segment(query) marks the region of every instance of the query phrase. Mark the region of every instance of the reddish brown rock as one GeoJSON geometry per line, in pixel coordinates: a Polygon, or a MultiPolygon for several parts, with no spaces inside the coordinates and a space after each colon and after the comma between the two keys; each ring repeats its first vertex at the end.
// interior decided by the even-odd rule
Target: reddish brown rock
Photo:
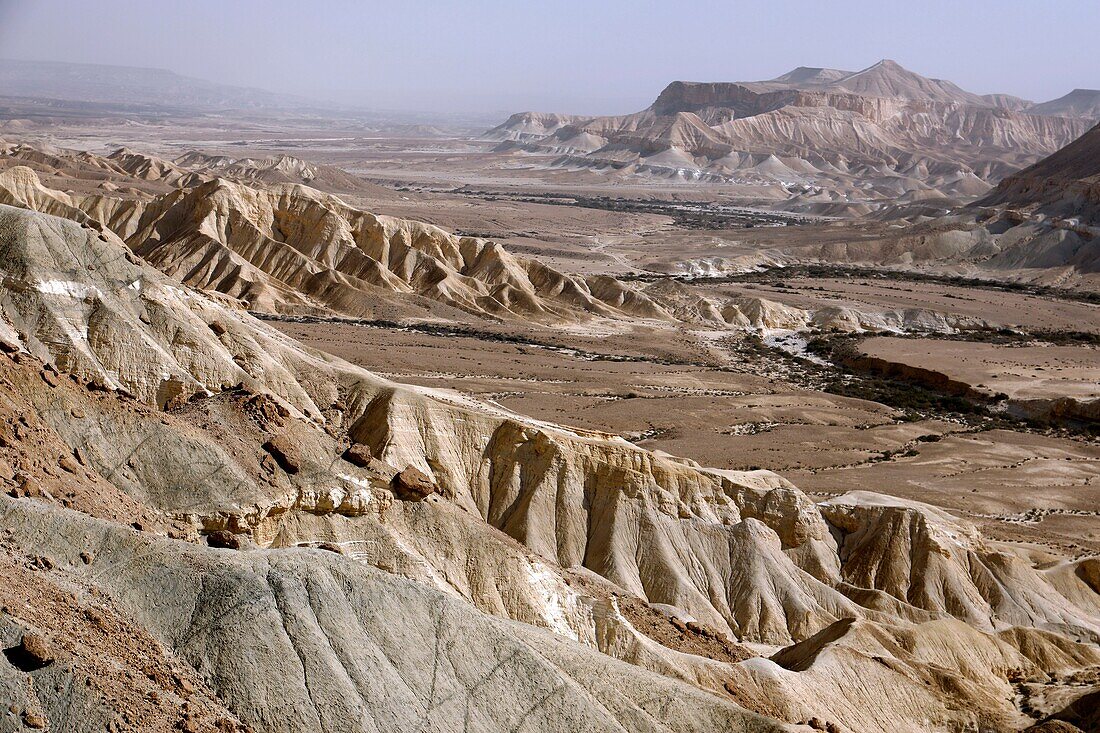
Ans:
{"type": "Polygon", "coordinates": [[[265,393],[259,393],[249,397],[244,403],[244,409],[262,426],[268,426],[273,425],[281,428],[289,417],[289,411],[273,397],[265,393]]]}
{"type": "Polygon", "coordinates": [[[35,711],[26,711],[23,715],[23,721],[27,728],[36,729],[42,729],[46,728],[48,722],[45,716],[39,712],[35,711]]]}
{"type": "Polygon", "coordinates": [[[372,458],[372,454],[369,446],[359,443],[353,443],[343,454],[343,458],[354,465],[361,467],[368,466],[372,458]]]}
{"type": "Polygon", "coordinates": [[[435,491],[435,485],[428,476],[418,469],[410,465],[394,477],[390,485],[398,498],[408,501],[420,501],[435,491]]]}
{"type": "Polygon", "coordinates": [[[75,474],[79,471],[79,464],[75,459],[75,458],[69,455],[62,455],[58,462],[60,467],[68,473],[75,474]]]}
{"type": "Polygon", "coordinates": [[[239,550],[241,546],[239,538],[232,533],[225,530],[217,530],[207,535],[207,543],[210,547],[239,550]]]}
{"type": "Polygon", "coordinates": [[[263,443],[263,449],[269,453],[287,474],[296,474],[300,469],[300,461],[296,447],[285,434],[281,434],[263,443]]]}
{"type": "Polygon", "coordinates": [[[43,636],[33,631],[26,631],[23,635],[21,642],[14,655],[8,658],[23,671],[31,671],[45,667],[53,663],[55,659],[53,648],[49,641],[43,636]]]}

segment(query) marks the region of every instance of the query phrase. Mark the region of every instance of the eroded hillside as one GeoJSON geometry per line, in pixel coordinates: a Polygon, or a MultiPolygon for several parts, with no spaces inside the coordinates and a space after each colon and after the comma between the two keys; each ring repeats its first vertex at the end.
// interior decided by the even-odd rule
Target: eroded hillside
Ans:
{"type": "Polygon", "coordinates": [[[6,574],[14,588],[24,575],[85,622],[27,607],[15,597],[3,621],[13,645],[35,633],[50,643],[50,662],[6,670],[4,680],[22,717],[79,730],[126,726],[158,699],[152,728],[286,730],[563,730],[782,730],[799,722],[855,731],[1025,727],[1035,720],[1017,701],[1039,678],[1072,695],[1100,663],[1100,606],[1094,557],[1038,562],[1023,548],[985,537],[974,523],[926,504],[857,491],[819,503],[773,472],[719,470],[634,445],[615,435],[528,418],[485,398],[395,382],[300,344],[246,311],[304,307],[346,312],[379,290],[400,304],[427,302],[482,316],[587,320],[594,316],[781,328],[808,323],[815,313],[754,299],[699,300],[695,294],[566,276],[486,241],[358,211],[329,195],[296,186],[257,187],[217,180],[151,197],[72,196],[44,186],[29,168],[4,172],[6,199],[24,208],[0,206],[4,401],[10,428],[2,437],[6,574]],[[130,661],[148,633],[162,648],[140,687],[102,676],[78,695],[58,692],[93,674],[80,650],[113,622],[135,626],[114,653],[130,661]]]}

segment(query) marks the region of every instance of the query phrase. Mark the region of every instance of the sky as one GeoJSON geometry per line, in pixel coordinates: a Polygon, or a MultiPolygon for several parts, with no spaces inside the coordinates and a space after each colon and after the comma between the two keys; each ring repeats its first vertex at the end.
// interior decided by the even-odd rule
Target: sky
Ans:
{"type": "Polygon", "coordinates": [[[888,57],[925,76],[949,79],[976,93],[1004,92],[1044,102],[1078,87],[1100,88],[1100,57],[1096,52],[1096,29],[1100,27],[1100,0],[877,0],[729,0],[627,1],[615,0],[465,0],[360,0],[0,0],[0,57],[7,58],[156,67],[227,84],[249,86],[379,109],[434,112],[487,113],[534,110],[584,114],[628,113],[646,107],[670,80],[733,81],[771,78],[799,65],[858,70],[888,57]]]}

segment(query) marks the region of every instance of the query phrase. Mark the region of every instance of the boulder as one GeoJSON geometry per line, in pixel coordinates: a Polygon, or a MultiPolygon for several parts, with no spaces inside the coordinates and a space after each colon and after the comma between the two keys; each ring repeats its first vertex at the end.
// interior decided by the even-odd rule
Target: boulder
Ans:
{"type": "Polygon", "coordinates": [[[207,543],[210,547],[239,550],[241,546],[239,538],[234,534],[226,530],[217,530],[207,535],[207,543]]]}
{"type": "Polygon", "coordinates": [[[359,467],[367,467],[372,459],[372,454],[369,446],[359,443],[352,443],[350,447],[343,453],[343,458],[350,463],[359,467]]]}
{"type": "Polygon", "coordinates": [[[31,671],[45,667],[53,663],[56,658],[51,644],[45,637],[35,631],[28,631],[23,634],[20,644],[9,657],[13,664],[24,671],[31,671]]]}
{"type": "Polygon", "coordinates": [[[268,452],[281,468],[288,474],[296,474],[300,469],[300,463],[297,448],[284,433],[274,437],[263,444],[263,449],[268,452]]]}
{"type": "Polygon", "coordinates": [[[391,486],[396,496],[400,499],[408,501],[418,501],[435,492],[436,486],[429,477],[418,469],[410,465],[392,479],[391,486]]]}

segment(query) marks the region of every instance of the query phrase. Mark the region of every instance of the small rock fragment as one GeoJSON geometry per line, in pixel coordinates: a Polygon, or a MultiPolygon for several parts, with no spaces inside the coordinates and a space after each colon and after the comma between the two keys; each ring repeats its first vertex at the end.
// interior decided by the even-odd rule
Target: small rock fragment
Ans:
{"type": "Polygon", "coordinates": [[[187,679],[177,675],[174,679],[178,692],[181,697],[189,697],[195,690],[194,685],[187,679]]]}
{"type": "Polygon", "coordinates": [[[47,720],[42,713],[35,711],[25,711],[23,715],[23,720],[26,727],[33,729],[44,729],[47,724],[47,720]]]}
{"type": "Polygon", "coordinates": [[[260,467],[265,473],[273,475],[278,467],[277,461],[269,454],[264,453],[260,461],[260,467]]]}
{"type": "Polygon", "coordinates": [[[84,615],[93,626],[102,630],[107,630],[109,626],[109,622],[105,613],[96,607],[89,607],[84,610],[84,615]]]}

